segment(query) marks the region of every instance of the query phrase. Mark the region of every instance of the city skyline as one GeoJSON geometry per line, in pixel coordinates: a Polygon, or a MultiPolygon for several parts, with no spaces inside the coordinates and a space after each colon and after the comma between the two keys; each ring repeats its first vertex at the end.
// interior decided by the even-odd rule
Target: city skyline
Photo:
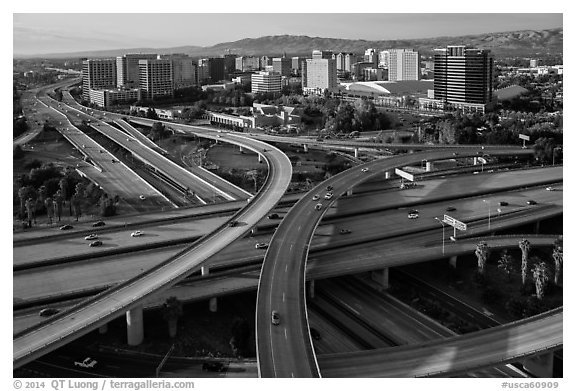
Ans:
{"type": "Polygon", "coordinates": [[[532,29],[537,30],[563,27],[563,15],[558,13],[509,14],[482,14],[468,13],[440,14],[408,13],[386,14],[267,14],[257,13],[235,14],[204,14],[198,19],[199,14],[112,14],[72,13],[34,14],[14,13],[13,18],[13,55],[35,55],[111,49],[127,49],[143,47],[164,48],[186,45],[208,47],[220,43],[236,41],[245,38],[256,38],[273,35],[304,35],[329,38],[379,40],[430,38],[445,36],[453,36],[532,29]],[[233,25],[235,22],[242,29],[221,29],[221,25],[233,25]],[[153,23],[156,29],[145,28],[153,23]]]}

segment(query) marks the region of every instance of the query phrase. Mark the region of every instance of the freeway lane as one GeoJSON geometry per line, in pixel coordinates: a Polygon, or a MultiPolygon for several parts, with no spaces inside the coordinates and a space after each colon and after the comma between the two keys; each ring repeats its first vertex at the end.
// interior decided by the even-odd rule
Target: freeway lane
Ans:
{"type": "Polygon", "coordinates": [[[230,136],[226,140],[259,153],[263,156],[269,167],[269,174],[263,187],[247,206],[240,210],[234,217],[239,223],[236,227],[223,226],[195,243],[191,247],[156,267],[143,273],[131,280],[117,286],[69,310],[56,315],[40,325],[16,334],[13,341],[13,364],[16,368],[83,335],[140,304],[151,295],[167,289],[181,280],[192,270],[237,239],[243,236],[274,207],[281,198],[290,182],[292,170],[290,160],[280,150],[263,143],[238,136],[230,136]]]}
{"type": "MultiPolygon", "coordinates": [[[[258,292],[256,327],[256,333],[259,374],[263,377],[319,377],[319,370],[313,350],[308,324],[305,295],[305,275],[308,247],[316,227],[327,209],[335,200],[313,201],[312,195],[326,192],[325,186],[332,186],[336,198],[348,190],[372,177],[395,168],[418,163],[423,160],[432,161],[454,157],[451,150],[438,150],[397,156],[368,163],[345,171],[325,181],[313,189],[292,208],[282,221],[273,237],[264,260],[258,292]],[[281,321],[280,327],[272,325],[270,319],[272,311],[278,311],[281,321]],[[321,205],[320,210],[315,210],[315,205],[321,205]]],[[[495,155],[510,155],[529,154],[533,151],[510,148],[511,149],[459,150],[459,157],[472,157],[484,153],[495,155]]]]}
{"type": "Polygon", "coordinates": [[[553,347],[561,347],[563,343],[563,307],[519,321],[455,337],[425,343],[385,349],[329,355],[319,357],[323,375],[327,377],[413,377],[436,376],[454,376],[468,372],[472,368],[485,368],[499,364],[510,363],[528,355],[546,351],[553,347]]]}

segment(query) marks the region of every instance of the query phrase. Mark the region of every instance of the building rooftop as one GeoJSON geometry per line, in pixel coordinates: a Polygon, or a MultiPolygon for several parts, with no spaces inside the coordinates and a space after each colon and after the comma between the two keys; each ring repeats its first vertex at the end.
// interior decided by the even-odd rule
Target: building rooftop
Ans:
{"type": "Polygon", "coordinates": [[[345,87],[346,90],[352,92],[356,91],[357,92],[372,93],[382,95],[388,95],[425,94],[428,90],[433,88],[433,80],[415,80],[413,81],[373,81],[365,82],[341,83],[341,86],[345,87]]]}
{"type": "Polygon", "coordinates": [[[497,90],[494,92],[498,99],[498,100],[502,101],[509,100],[522,95],[528,92],[528,90],[518,85],[514,85],[507,87],[497,90]]]}

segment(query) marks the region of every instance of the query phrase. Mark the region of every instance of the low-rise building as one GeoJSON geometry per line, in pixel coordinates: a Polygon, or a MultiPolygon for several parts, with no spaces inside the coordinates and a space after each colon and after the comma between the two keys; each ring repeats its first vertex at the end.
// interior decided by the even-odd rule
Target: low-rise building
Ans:
{"type": "Polygon", "coordinates": [[[106,108],[113,105],[125,103],[131,103],[136,101],[141,100],[141,90],[136,88],[134,89],[89,89],[89,102],[104,108],[106,108]]]}

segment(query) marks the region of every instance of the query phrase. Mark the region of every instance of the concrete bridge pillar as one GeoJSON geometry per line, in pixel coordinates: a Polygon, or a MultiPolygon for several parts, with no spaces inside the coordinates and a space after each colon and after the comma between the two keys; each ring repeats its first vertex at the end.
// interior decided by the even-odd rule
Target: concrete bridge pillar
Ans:
{"type": "Polygon", "coordinates": [[[376,270],[371,272],[371,279],[377,283],[380,286],[381,290],[387,290],[389,287],[389,268],[383,268],[385,269],[376,270]]]}
{"type": "Polygon", "coordinates": [[[127,330],[127,341],[128,345],[133,346],[137,346],[141,344],[143,340],[144,335],[143,312],[143,307],[140,305],[126,312],[127,330]]]}
{"type": "Polygon", "coordinates": [[[217,299],[218,298],[214,297],[210,299],[209,300],[209,310],[212,312],[217,312],[217,307],[218,309],[217,303],[217,299]]]}
{"type": "Polygon", "coordinates": [[[456,268],[457,266],[457,256],[454,255],[449,258],[449,264],[452,268],[456,268]]]}
{"type": "Polygon", "coordinates": [[[357,160],[359,157],[359,148],[354,148],[354,156],[357,160]]]}
{"type": "Polygon", "coordinates": [[[353,191],[352,189],[348,189],[346,192],[346,196],[350,196],[353,195],[353,191]]]}
{"type": "Polygon", "coordinates": [[[542,354],[537,355],[526,358],[523,362],[523,367],[529,372],[537,377],[542,378],[553,378],[553,352],[547,352],[542,354]]]}
{"type": "Polygon", "coordinates": [[[242,153],[243,153],[243,147],[241,146],[239,146],[239,152],[242,153]]]}
{"type": "Polygon", "coordinates": [[[539,234],[540,232],[540,220],[537,220],[535,223],[534,228],[534,232],[535,234],[539,234]]]}
{"type": "Polygon", "coordinates": [[[477,165],[479,164],[478,159],[479,158],[475,157],[473,159],[473,165],[477,165]]]}
{"type": "Polygon", "coordinates": [[[303,148],[305,153],[309,152],[308,151],[308,146],[307,144],[303,144],[303,148]]]}
{"type": "Polygon", "coordinates": [[[385,179],[390,179],[391,177],[391,171],[386,171],[385,174],[385,179]]]}
{"type": "Polygon", "coordinates": [[[209,266],[202,266],[201,269],[201,276],[205,276],[209,275],[209,266]]]}
{"type": "Polygon", "coordinates": [[[261,154],[259,152],[258,155],[258,162],[261,163],[263,162],[263,158],[261,154]]]}
{"type": "Polygon", "coordinates": [[[434,170],[434,163],[429,161],[427,161],[426,164],[426,172],[430,172],[430,171],[434,170]]]}
{"type": "Polygon", "coordinates": [[[313,299],[315,296],[315,280],[310,280],[308,286],[308,288],[309,298],[313,299]]]}

